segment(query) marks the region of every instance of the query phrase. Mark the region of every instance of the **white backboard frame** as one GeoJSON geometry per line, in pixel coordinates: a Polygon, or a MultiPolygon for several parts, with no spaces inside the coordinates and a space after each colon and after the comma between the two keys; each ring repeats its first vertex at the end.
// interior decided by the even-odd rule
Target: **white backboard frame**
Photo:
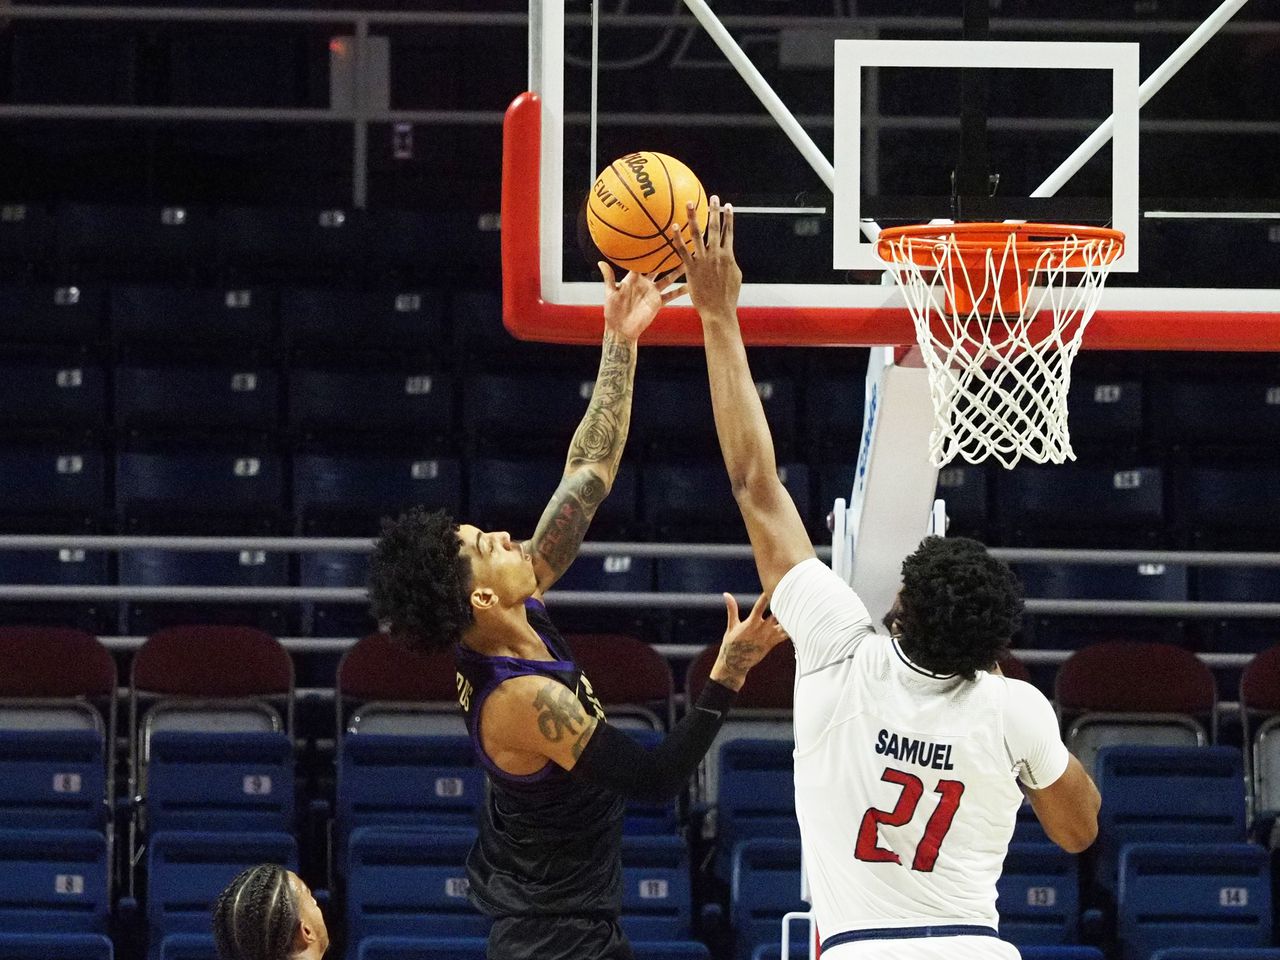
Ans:
{"type": "Polygon", "coordinates": [[[834,193],[833,268],[871,270],[885,268],[872,243],[862,242],[861,182],[862,164],[862,69],[878,67],[933,68],[1087,69],[1108,71],[1112,79],[1112,115],[1114,119],[1111,189],[1112,227],[1126,234],[1125,252],[1111,265],[1112,272],[1137,272],[1139,219],[1139,45],[1133,43],[1032,41],[924,41],[835,39],[835,157],[836,187],[834,193]]]}

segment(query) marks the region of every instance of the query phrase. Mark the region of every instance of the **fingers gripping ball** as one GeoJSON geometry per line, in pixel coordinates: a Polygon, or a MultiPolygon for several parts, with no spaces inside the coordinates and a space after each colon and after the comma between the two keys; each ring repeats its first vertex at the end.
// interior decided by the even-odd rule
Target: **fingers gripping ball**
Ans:
{"type": "Polygon", "coordinates": [[[693,240],[687,221],[687,203],[695,202],[698,223],[707,223],[708,200],[700,182],[688,167],[675,158],[655,152],[635,152],[615,160],[599,174],[588,198],[586,219],[591,237],[602,254],[620,268],[641,273],[665,272],[679,265],[679,258],[668,237],[674,224],[679,224],[685,242],[693,240]]]}

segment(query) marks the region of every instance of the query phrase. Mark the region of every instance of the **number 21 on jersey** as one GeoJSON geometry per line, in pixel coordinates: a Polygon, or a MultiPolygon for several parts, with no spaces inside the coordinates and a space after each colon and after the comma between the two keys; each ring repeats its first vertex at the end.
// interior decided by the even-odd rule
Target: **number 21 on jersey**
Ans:
{"type": "MultiPolygon", "coordinates": [[[[879,846],[879,825],[902,827],[911,821],[924,792],[923,782],[913,774],[892,768],[886,768],[880,777],[883,782],[899,785],[902,789],[895,806],[889,811],[872,808],[866,810],[859,829],[855,850],[856,858],[863,861],[901,863],[901,858],[895,851],[879,846]]],[[[922,872],[930,872],[934,869],[942,843],[951,827],[964,791],[964,783],[953,780],[939,780],[934,791],[941,796],[938,804],[926,825],[925,831],[911,864],[911,869],[922,872]]]]}

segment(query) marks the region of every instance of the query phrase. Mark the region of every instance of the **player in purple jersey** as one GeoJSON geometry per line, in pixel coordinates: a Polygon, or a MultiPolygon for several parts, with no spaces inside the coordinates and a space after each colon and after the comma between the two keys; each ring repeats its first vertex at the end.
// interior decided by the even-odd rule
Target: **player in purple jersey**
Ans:
{"type": "Polygon", "coordinates": [[[522,542],[418,508],[385,525],[372,564],[370,594],[375,615],[414,649],[455,651],[459,700],[478,756],[489,775],[489,790],[467,866],[472,901],[494,920],[487,953],[491,960],[630,960],[632,953],[618,922],[621,904],[621,831],[625,798],[664,799],[677,796],[712,742],[749,669],[785,637],[760,598],[746,620],[739,620],[736,603],[726,594],[728,627],[704,693],[662,743],[649,752],[608,724],[590,685],[549,617],[541,598],[575,559],[588,526],[615,479],[629,429],[637,341],[664,303],[683,293],[670,276],[657,280],[631,273],[619,283],[602,262],[605,290],[603,355],[589,407],[571,442],[564,474],[531,539],[522,542]]]}

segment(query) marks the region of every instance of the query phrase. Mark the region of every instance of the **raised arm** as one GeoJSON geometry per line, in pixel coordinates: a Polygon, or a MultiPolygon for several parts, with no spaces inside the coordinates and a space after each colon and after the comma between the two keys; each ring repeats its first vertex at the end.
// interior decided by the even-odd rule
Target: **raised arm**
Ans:
{"type": "Polygon", "coordinates": [[[676,273],[657,280],[630,272],[618,283],[609,264],[599,263],[605,285],[605,330],[601,359],[589,406],[571,441],[562,478],[525,549],[533,559],[538,577],[538,593],[545,592],[568,568],[575,559],[590,522],[614,483],[629,431],[638,339],[664,303],[684,293],[684,287],[671,289],[676,273]]]}
{"type": "Polygon", "coordinates": [[[769,599],[762,594],[745,620],[740,620],[735,600],[726,593],[727,627],[707,684],[686,715],[658,746],[648,751],[616,728],[586,713],[573,691],[558,681],[544,677],[522,676],[503,683],[483,704],[481,723],[486,751],[500,766],[505,760],[526,768],[549,760],[578,777],[632,799],[661,801],[678,795],[712,743],[749,671],[786,637],[775,618],[764,614],[769,599]]]}
{"type": "Polygon", "coordinates": [[[774,444],[750,370],[736,312],[742,276],[733,253],[733,208],[721,208],[718,197],[712,197],[706,241],[697,227],[695,210],[690,204],[687,215],[694,224],[692,245],[687,247],[678,231],[672,236],[684,267],[691,299],[702,321],[714,417],[721,450],[735,496],[746,525],[764,592],[771,594],[782,576],[798,563],[816,555],[792,498],[778,477],[774,444]]]}

